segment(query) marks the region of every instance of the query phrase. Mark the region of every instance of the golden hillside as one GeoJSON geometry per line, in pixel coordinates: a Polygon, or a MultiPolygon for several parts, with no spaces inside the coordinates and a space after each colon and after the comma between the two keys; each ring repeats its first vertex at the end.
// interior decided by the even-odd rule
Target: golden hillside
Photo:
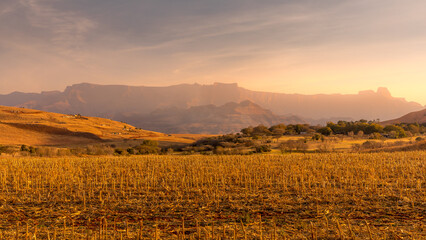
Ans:
{"type": "Polygon", "coordinates": [[[0,106],[0,144],[13,145],[17,144],[40,145],[62,145],[85,144],[107,141],[118,141],[128,139],[151,139],[160,141],[177,142],[190,142],[190,140],[161,133],[138,129],[128,124],[107,119],[92,117],[88,117],[77,115],[68,115],[21,108],[0,106]]]}
{"type": "Polygon", "coordinates": [[[412,112],[407,114],[399,118],[391,120],[385,121],[381,124],[385,125],[403,123],[417,123],[421,124],[426,123],[426,109],[423,110],[414,112],[412,112]]]}

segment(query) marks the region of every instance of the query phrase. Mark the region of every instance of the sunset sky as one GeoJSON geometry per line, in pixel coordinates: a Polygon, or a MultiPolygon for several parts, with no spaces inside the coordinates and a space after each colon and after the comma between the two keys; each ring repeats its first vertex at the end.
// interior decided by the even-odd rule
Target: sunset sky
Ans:
{"type": "Polygon", "coordinates": [[[214,0],[208,1],[190,0],[0,0],[0,94],[9,93],[13,91],[36,92],[44,90],[62,90],[68,85],[84,82],[107,84],[118,84],[160,86],[183,83],[209,84],[215,82],[237,82],[240,86],[253,90],[303,94],[326,93],[356,93],[361,90],[375,89],[387,86],[393,95],[426,105],[426,1],[422,0],[309,0],[263,0],[214,0]]]}

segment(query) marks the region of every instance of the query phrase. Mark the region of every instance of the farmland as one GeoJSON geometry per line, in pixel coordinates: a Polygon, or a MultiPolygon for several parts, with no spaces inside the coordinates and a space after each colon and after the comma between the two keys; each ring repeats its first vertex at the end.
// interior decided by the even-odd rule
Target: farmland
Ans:
{"type": "Polygon", "coordinates": [[[110,157],[0,158],[0,239],[426,239],[426,151],[412,152],[380,153],[325,153],[273,155],[259,154],[247,156],[184,156],[162,155],[110,157]]]}

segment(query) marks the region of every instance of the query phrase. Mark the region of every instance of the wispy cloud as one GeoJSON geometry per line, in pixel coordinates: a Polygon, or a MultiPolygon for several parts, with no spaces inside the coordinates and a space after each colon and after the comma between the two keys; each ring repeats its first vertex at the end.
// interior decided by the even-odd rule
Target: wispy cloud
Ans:
{"type": "Polygon", "coordinates": [[[1,9],[0,12],[0,18],[3,14],[4,15],[14,10],[13,9],[12,7],[8,7],[4,9],[1,9]]]}
{"type": "Polygon", "coordinates": [[[46,29],[50,32],[50,40],[60,53],[69,56],[75,56],[75,51],[78,51],[84,43],[85,37],[91,30],[95,28],[97,24],[92,20],[77,13],[69,11],[62,11],[49,5],[50,1],[46,0],[20,0],[20,4],[29,10],[28,18],[31,24],[35,27],[46,29]]]}
{"type": "Polygon", "coordinates": [[[18,4],[14,1],[5,0],[1,2],[0,3],[0,17],[4,16],[2,15],[7,15],[9,13],[13,12],[16,8],[18,4]]]}
{"type": "MultiPolygon", "coordinates": [[[[249,33],[255,33],[270,28],[279,28],[279,26],[297,24],[310,21],[313,17],[311,13],[309,14],[297,12],[293,13],[289,12],[285,12],[277,7],[271,8],[262,10],[264,12],[259,13],[252,9],[242,15],[227,14],[218,18],[216,15],[210,18],[197,16],[188,16],[188,20],[183,23],[183,26],[171,23],[167,26],[163,26],[163,34],[157,34],[155,43],[146,43],[129,47],[119,50],[121,52],[132,52],[152,50],[167,48],[171,48],[184,45],[191,45],[192,43],[225,36],[230,35],[236,36],[240,34],[249,33]],[[195,22],[198,24],[190,24],[190,22],[195,22]]],[[[268,36],[263,37],[268,38],[268,36]]]]}

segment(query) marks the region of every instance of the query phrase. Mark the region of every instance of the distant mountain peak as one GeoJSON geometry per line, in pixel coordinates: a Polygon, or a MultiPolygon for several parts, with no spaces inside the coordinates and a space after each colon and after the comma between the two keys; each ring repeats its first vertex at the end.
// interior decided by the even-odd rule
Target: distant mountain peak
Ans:
{"type": "Polygon", "coordinates": [[[377,90],[377,94],[385,97],[392,97],[392,96],[389,90],[385,87],[379,87],[377,90]]]}
{"type": "Polygon", "coordinates": [[[213,86],[227,86],[234,87],[238,87],[238,83],[225,83],[215,82],[214,81],[213,86]]]}
{"type": "Polygon", "coordinates": [[[245,101],[241,101],[240,104],[242,106],[247,106],[254,105],[260,107],[260,106],[249,100],[243,100],[245,101]]]}

